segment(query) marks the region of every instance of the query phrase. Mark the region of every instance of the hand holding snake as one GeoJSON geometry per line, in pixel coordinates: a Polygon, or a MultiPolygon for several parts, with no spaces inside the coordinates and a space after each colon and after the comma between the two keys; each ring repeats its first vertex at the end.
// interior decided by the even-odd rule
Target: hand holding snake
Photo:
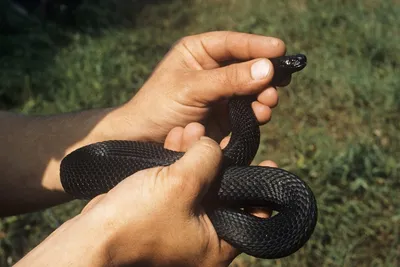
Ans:
{"type": "MultiPolygon", "coordinates": [[[[306,242],[313,232],[316,222],[316,204],[313,194],[306,184],[295,175],[277,168],[245,167],[250,164],[258,149],[260,138],[260,133],[257,119],[252,109],[255,96],[233,96],[229,101],[229,116],[232,129],[232,136],[227,146],[224,150],[222,166],[218,174],[219,178],[214,187],[214,200],[219,203],[212,208],[204,204],[208,215],[219,236],[241,251],[257,257],[268,258],[277,258],[286,256],[298,250],[306,242]],[[275,209],[281,213],[271,219],[262,219],[246,213],[239,209],[247,206],[261,206],[275,209]]],[[[146,169],[163,166],[168,166],[180,160],[184,154],[166,149],[156,143],[148,142],[122,141],[109,141],[93,144],[74,151],[64,159],[61,165],[61,177],[64,188],[69,193],[78,198],[93,198],[100,194],[106,193],[129,176],[146,169]]],[[[275,72],[271,84],[278,85],[286,79],[293,73],[302,69],[306,66],[306,57],[302,55],[294,55],[275,58],[271,59],[275,72]]],[[[252,65],[263,64],[269,64],[260,60],[252,65]]]]}
{"type": "MultiPolygon", "coordinates": [[[[279,39],[248,34],[229,32],[213,32],[183,38],[175,45],[132,100],[119,107],[65,116],[69,120],[67,125],[59,124],[59,139],[71,133],[71,129],[79,127],[83,130],[92,129],[88,135],[65,148],[66,154],[86,145],[107,140],[135,140],[139,142],[166,142],[165,146],[174,150],[188,150],[184,156],[180,155],[172,165],[140,171],[120,182],[107,193],[99,195],[89,202],[83,212],[60,227],[44,242],[25,257],[21,262],[31,266],[32,262],[48,264],[51,260],[45,251],[52,251],[55,265],[62,266],[66,263],[76,266],[93,266],[139,264],[171,266],[227,266],[238,252],[230,243],[242,250],[234,240],[225,241],[221,236],[225,231],[210,212],[202,209],[206,191],[212,192],[214,182],[221,173],[216,173],[218,166],[226,164],[226,158],[216,144],[209,139],[194,142],[202,135],[207,135],[220,142],[232,129],[228,119],[228,100],[233,96],[255,96],[247,102],[246,111],[254,110],[252,125],[265,124],[270,118],[272,109],[277,103],[277,93],[271,82],[274,75],[274,68],[268,59],[280,57],[285,53],[284,43],[279,39]],[[100,120],[93,129],[91,125],[95,120],[100,120]],[[241,63],[228,64],[234,61],[241,63]]],[[[62,188],[58,180],[53,178],[60,161],[56,159],[46,170],[43,186],[58,190],[62,188]]],[[[54,198],[46,193],[34,205],[44,205],[44,200],[54,198]]],[[[273,85],[284,85],[288,83],[288,79],[273,85]]],[[[270,251],[270,256],[279,256],[279,252],[270,251]]],[[[310,235],[311,224],[305,236],[310,235]]],[[[252,157],[248,155],[246,161],[252,157]]]]}

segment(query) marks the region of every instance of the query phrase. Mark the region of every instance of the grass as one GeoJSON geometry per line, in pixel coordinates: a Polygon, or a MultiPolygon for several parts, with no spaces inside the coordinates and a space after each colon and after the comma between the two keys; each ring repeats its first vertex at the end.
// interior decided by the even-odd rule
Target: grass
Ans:
{"type": "MultiPolygon", "coordinates": [[[[290,86],[280,90],[280,106],[274,110],[272,121],[264,127],[261,147],[256,161],[267,158],[277,161],[280,166],[300,175],[313,189],[319,205],[319,221],[312,238],[300,251],[286,258],[277,260],[260,260],[245,256],[239,257],[232,266],[398,266],[400,262],[400,196],[400,148],[399,125],[400,107],[400,76],[398,72],[400,57],[400,31],[397,25],[400,14],[400,2],[387,0],[343,1],[292,0],[288,1],[183,0],[167,1],[143,5],[138,1],[85,1],[75,13],[75,23],[60,21],[42,21],[34,14],[28,17],[1,11],[0,74],[0,107],[29,114],[49,114],[89,108],[116,105],[130,98],[150,74],[155,65],[177,39],[186,35],[213,30],[234,30],[281,37],[287,43],[288,53],[301,52],[307,54],[309,63],[305,70],[294,76],[290,86]]],[[[78,212],[83,203],[74,202],[41,212],[0,219],[0,266],[9,266],[37,244],[61,223],[78,212]]]]}

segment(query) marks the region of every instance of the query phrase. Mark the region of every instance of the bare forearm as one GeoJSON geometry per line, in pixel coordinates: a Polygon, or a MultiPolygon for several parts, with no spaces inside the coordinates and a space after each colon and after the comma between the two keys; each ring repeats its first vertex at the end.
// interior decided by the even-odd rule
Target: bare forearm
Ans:
{"type": "MultiPolygon", "coordinates": [[[[65,202],[70,198],[63,192],[59,177],[59,166],[62,159],[65,155],[77,148],[93,142],[101,141],[118,137],[111,134],[116,123],[111,117],[112,110],[102,109],[52,116],[24,116],[0,111],[0,122],[2,126],[0,132],[0,216],[4,216],[31,211],[65,202]]],[[[135,133],[131,133],[133,138],[138,138],[135,133]]]]}
{"type": "Polygon", "coordinates": [[[0,173],[0,215],[9,215],[33,210],[57,204],[69,199],[63,192],[58,173],[61,159],[70,151],[79,146],[101,139],[100,123],[105,116],[105,112],[90,111],[80,113],[55,116],[37,116],[33,117],[1,112],[0,121],[3,126],[0,131],[0,173]]]}
{"type": "Polygon", "coordinates": [[[22,267],[27,266],[31,267],[40,266],[83,266],[90,266],[95,267],[110,266],[107,251],[107,236],[104,232],[100,235],[99,230],[99,224],[95,222],[87,222],[82,216],[78,216],[66,222],[16,264],[15,267],[22,267]]]}

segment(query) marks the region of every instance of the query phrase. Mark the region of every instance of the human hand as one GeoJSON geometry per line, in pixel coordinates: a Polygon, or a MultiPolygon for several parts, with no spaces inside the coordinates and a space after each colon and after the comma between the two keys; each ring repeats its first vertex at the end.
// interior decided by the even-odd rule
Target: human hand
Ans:
{"type": "MultiPolygon", "coordinates": [[[[206,138],[198,141],[191,141],[180,140],[180,144],[190,147],[185,155],[173,165],[166,167],[159,167],[142,171],[127,178],[106,194],[96,197],[84,209],[81,216],[89,217],[93,223],[102,225],[102,235],[107,237],[106,253],[111,261],[112,266],[125,266],[137,263],[141,263],[152,266],[227,266],[239,252],[218,237],[207,215],[201,205],[202,199],[217,173],[222,157],[221,150],[213,140],[206,138]]],[[[273,165],[265,161],[262,165],[273,165]]],[[[170,144],[175,142],[169,139],[170,144]]]]}
{"type": "Polygon", "coordinates": [[[280,40],[275,38],[235,32],[211,32],[202,34],[186,37],[177,42],[156,69],[148,80],[134,97],[124,105],[116,109],[111,113],[113,133],[109,135],[113,139],[134,139],[144,141],[164,142],[168,133],[176,126],[175,132],[180,131],[191,122],[197,122],[203,124],[203,133],[219,141],[230,132],[227,112],[227,99],[234,95],[244,95],[257,94],[257,99],[252,106],[256,116],[261,125],[265,123],[271,118],[271,109],[277,104],[278,96],[275,88],[269,85],[273,76],[273,66],[267,58],[282,56],[285,52],[285,44],[280,40]],[[229,61],[245,61],[224,66],[229,61]],[[141,132],[134,137],[133,132],[141,132]]]}
{"type": "Polygon", "coordinates": [[[133,99],[120,107],[90,110],[75,113],[47,116],[16,116],[10,113],[2,112],[0,118],[6,126],[0,133],[1,145],[7,153],[3,153],[0,168],[5,179],[1,186],[0,202],[8,204],[2,206],[1,215],[5,216],[32,211],[61,203],[71,199],[64,193],[59,174],[61,159],[69,153],[85,145],[111,139],[164,142],[168,134],[172,130],[168,139],[179,138],[192,141],[202,135],[207,135],[219,141],[230,132],[229,126],[226,101],[230,96],[252,94],[258,95],[252,107],[260,124],[266,123],[270,119],[271,109],[277,104],[278,98],[275,88],[269,86],[273,73],[272,65],[266,58],[284,55],[285,46],[279,39],[242,33],[226,32],[212,32],[184,38],[175,45],[156,69],[152,75],[133,99]],[[245,61],[224,67],[228,61],[245,61]],[[21,161],[30,163],[19,166],[21,161]],[[268,67],[259,69],[253,66],[268,67]],[[22,189],[25,193],[19,194],[22,189]]]}
{"type": "Polygon", "coordinates": [[[235,255],[235,251],[223,241],[219,239],[208,217],[200,205],[203,197],[218,171],[222,155],[221,150],[215,142],[208,138],[194,143],[183,157],[174,164],[167,167],[159,167],[141,171],[127,178],[106,194],[93,199],[82,212],[84,216],[100,219],[103,225],[110,226],[105,228],[106,233],[110,235],[108,248],[108,252],[115,266],[123,266],[138,262],[146,263],[150,266],[227,266],[235,255]]]}

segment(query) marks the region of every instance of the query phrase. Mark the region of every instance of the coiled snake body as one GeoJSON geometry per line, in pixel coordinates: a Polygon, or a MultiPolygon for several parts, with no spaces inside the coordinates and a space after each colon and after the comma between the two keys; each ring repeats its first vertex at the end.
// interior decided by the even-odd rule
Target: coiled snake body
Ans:
{"type": "MultiPolygon", "coordinates": [[[[311,190],[305,183],[294,174],[278,168],[254,166],[248,166],[257,152],[260,140],[259,126],[251,107],[253,97],[233,97],[229,102],[229,108],[232,131],[230,142],[224,150],[224,162],[218,180],[205,198],[209,201],[213,200],[212,208],[205,208],[219,236],[241,251],[250,255],[261,258],[279,258],[292,254],[305,244],[310,237],[315,227],[317,219],[317,208],[315,199],[311,190]],[[277,215],[267,219],[257,217],[245,212],[242,208],[248,206],[265,207],[278,211],[277,215]]],[[[140,170],[157,166],[166,166],[172,164],[184,154],[165,149],[160,144],[130,141],[106,141],[89,145],[74,151],[62,160],[60,172],[62,184],[66,192],[77,198],[89,199],[108,191],[128,176],[140,170]]],[[[306,64],[306,57],[302,54],[271,59],[274,66],[275,74],[272,83],[278,84],[287,78],[294,72],[301,70],[306,64]]]]}

